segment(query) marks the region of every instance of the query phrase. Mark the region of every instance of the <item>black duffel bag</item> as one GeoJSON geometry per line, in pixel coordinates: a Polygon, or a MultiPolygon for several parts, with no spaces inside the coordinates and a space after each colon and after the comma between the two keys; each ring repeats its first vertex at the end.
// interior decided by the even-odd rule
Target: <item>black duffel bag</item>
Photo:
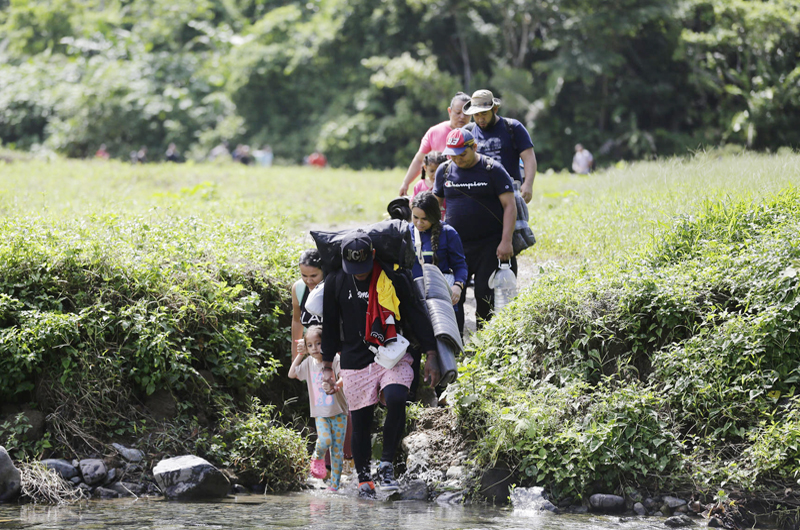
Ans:
{"type": "MultiPolygon", "coordinates": [[[[415,262],[415,254],[407,221],[393,219],[391,220],[383,221],[360,228],[369,235],[376,253],[376,258],[387,264],[397,264],[402,267],[410,270],[415,262]]],[[[352,229],[337,231],[310,231],[322,259],[323,271],[327,273],[341,268],[341,241],[347,233],[351,233],[352,229]]]]}

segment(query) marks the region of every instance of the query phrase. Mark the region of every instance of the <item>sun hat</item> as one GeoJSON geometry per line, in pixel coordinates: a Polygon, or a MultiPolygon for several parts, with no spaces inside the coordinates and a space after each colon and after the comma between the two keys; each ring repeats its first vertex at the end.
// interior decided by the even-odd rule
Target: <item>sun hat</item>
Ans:
{"type": "Polygon", "coordinates": [[[466,115],[473,115],[477,113],[490,110],[495,106],[500,106],[501,102],[499,99],[494,97],[492,92],[485,89],[474,91],[470,100],[464,104],[462,112],[466,115]]]}
{"type": "Polygon", "coordinates": [[[367,233],[359,228],[346,234],[341,243],[342,261],[342,267],[345,272],[353,275],[366,273],[372,271],[373,263],[373,248],[371,239],[367,233]]]}
{"type": "Polygon", "coordinates": [[[470,131],[463,129],[454,129],[447,135],[446,142],[446,147],[442,153],[445,155],[458,155],[462,154],[467,146],[474,146],[475,142],[474,138],[470,131]]]}

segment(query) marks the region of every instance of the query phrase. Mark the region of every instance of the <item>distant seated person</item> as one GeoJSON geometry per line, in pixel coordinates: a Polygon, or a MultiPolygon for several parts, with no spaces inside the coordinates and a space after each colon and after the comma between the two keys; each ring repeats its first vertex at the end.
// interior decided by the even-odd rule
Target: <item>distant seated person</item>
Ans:
{"type": "Polygon", "coordinates": [[[138,151],[130,151],[130,159],[132,164],[142,164],[147,162],[147,150],[146,146],[142,146],[138,151]]]}
{"type": "Polygon", "coordinates": [[[575,149],[575,154],[573,158],[572,168],[575,173],[580,174],[589,174],[593,167],[593,155],[580,144],[576,144],[575,149]]]}
{"type": "Polygon", "coordinates": [[[274,155],[271,146],[265,145],[262,149],[258,149],[254,151],[253,155],[258,165],[265,167],[271,167],[273,162],[274,155]]]}
{"type": "Polygon", "coordinates": [[[323,168],[327,166],[327,158],[321,153],[317,151],[308,156],[308,165],[314,166],[318,167],[323,168]]]}
{"type": "Polygon", "coordinates": [[[233,156],[234,161],[237,161],[245,165],[251,165],[253,162],[253,158],[251,154],[249,145],[239,144],[235,149],[232,156],[233,156]]]}
{"type": "Polygon", "coordinates": [[[181,163],[180,153],[178,151],[175,143],[170,143],[166,152],[165,157],[166,161],[170,162],[181,163]]]}
{"type": "Polygon", "coordinates": [[[99,147],[95,154],[95,158],[106,160],[110,159],[110,155],[108,152],[106,148],[106,144],[102,143],[99,147]]]}
{"type": "Polygon", "coordinates": [[[213,161],[217,159],[227,160],[232,156],[229,150],[227,141],[223,141],[212,149],[209,153],[208,158],[209,161],[213,161]]]}

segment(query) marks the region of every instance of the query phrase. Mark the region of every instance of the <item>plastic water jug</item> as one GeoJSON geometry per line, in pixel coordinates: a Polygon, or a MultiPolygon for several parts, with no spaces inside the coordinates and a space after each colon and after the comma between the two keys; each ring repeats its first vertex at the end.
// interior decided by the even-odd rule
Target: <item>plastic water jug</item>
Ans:
{"type": "Polygon", "coordinates": [[[511,262],[504,263],[500,262],[498,268],[492,275],[489,280],[489,287],[493,289],[494,293],[494,311],[498,312],[504,308],[517,295],[517,288],[516,277],[514,273],[511,269],[511,262]]]}

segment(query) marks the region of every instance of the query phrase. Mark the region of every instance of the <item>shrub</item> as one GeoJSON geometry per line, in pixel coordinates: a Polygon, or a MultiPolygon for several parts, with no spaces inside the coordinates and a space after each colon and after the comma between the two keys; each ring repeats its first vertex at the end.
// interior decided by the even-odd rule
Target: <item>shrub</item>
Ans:
{"type": "Polygon", "coordinates": [[[213,436],[209,441],[208,454],[224,465],[232,467],[236,473],[246,477],[257,477],[258,482],[266,487],[268,491],[277,492],[296,490],[304,483],[309,467],[309,459],[306,439],[297,432],[277,423],[274,405],[263,405],[255,398],[247,411],[224,416],[220,426],[220,434],[213,436]]]}
{"type": "Polygon", "coordinates": [[[555,495],[584,495],[598,489],[623,492],[628,485],[674,490],[692,484],[699,489],[718,488],[720,483],[752,489],[769,487],[771,479],[790,483],[798,472],[793,463],[796,416],[794,401],[800,376],[800,335],[797,331],[800,251],[795,240],[800,227],[800,190],[792,187],[761,201],[729,198],[705,203],[699,210],[653,236],[652,244],[600,268],[575,270],[551,269],[472,341],[472,357],[462,365],[462,378],[453,386],[462,420],[478,426],[476,459],[485,466],[499,459],[517,467],[524,480],[549,487],[555,495]],[[788,445],[771,453],[781,439],[788,445]]]}

